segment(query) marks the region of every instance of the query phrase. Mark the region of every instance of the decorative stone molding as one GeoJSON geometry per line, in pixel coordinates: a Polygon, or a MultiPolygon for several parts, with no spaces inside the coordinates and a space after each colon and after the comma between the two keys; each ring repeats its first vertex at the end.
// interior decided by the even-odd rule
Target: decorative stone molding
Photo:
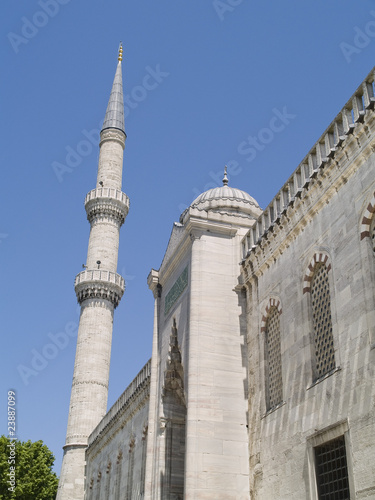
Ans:
{"type": "Polygon", "coordinates": [[[121,450],[120,450],[117,456],[116,463],[118,466],[121,462],[123,457],[123,454],[121,450]]]}
{"type": "Polygon", "coordinates": [[[85,270],[78,274],[75,279],[75,290],[79,304],[88,299],[97,298],[108,300],[113,304],[116,309],[123,295],[125,288],[125,281],[119,274],[109,271],[98,269],[96,270],[85,270]]]}
{"type": "Polygon", "coordinates": [[[75,433],[71,435],[67,435],[65,444],[62,449],[71,448],[86,448],[87,446],[87,436],[85,435],[75,433]]]}
{"type": "Polygon", "coordinates": [[[132,435],[130,440],[129,443],[129,447],[128,452],[131,453],[134,451],[135,445],[136,444],[135,437],[136,436],[132,435]]]}
{"type": "Polygon", "coordinates": [[[168,424],[169,421],[170,420],[164,417],[160,417],[159,422],[159,426],[161,434],[162,433],[164,432],[168,424]]]}
{"type": "Polygon", "coordinates": [[[93,380],[85,381],[77,381],[73,379],[72,386],[84,384],[88,384],[99,385],[107,389],[108,389],[108,384],[105,384],[101,382],[93,380]]]}
{"type": "MultiPolygon", "coordinates": [[[[372,84],[375,78],[373,70],[364,81],[307,155],[252,227],[242,241],[243,263],[247,263],[250,257],[256,254],[254,259],[263,260],[270,257],[274,260],[284,251],[284,241],[287,248],[288,241],[294,239],[297,235],[340,188],[356,171],[359,167],[373,152],[372,140],[375,134],[375,119],[374,108],[375,98],[372,84]],[[270,241],[274,242],[274,248],[270,248],[270,241]],[[262,259],[258,259],[262,253],[262,259]]],[[[370,211],[375,203],[375,199],[371,204],[370,211]]]]}
{"type": "Polygon", "coordinates": [[[111,141],[115,141],[119,143],[124,148],[125,146],[126,134],[122,131],[118,129],[111,128],[107,128],[109,129],[102,130],[100,134],[100,138],[99,147],[101,147],[104,142],[111,141]]]}
{"type": "Polygon", "coordinates": [[[142,441],[145,441],[147,439],[148,429],[148,424],[144,424],[142,432],[142,441]]]}
{"type": "Polygon", "coordinates": [[[125,424],[129,418],[140,410],[148,400],[149,396],[149,390],[151,374],[151,359],[146,364],[107,413],[90,435],[88,439],[89,446],[88,450],[89,454],[98,442],[103,438],[105,434],[110,433],[110,439],[114,438],[116,433],[110,430],[116,425],[120,426],[125,424]]]}
{"type": "Polygon", "coordinates": [[[162,288],[159,282],[159,272],[153,269],[152,268],[147,278],[148,287],[152,292],[155,299],[160,298],[161,294],[162,288]]]}
{"type": "Polygon", "coordinates": [[[360,236],[361,240],[362,240],[367,237],[371,237],[371,225],[375,211],[375,191],[366,209],[361,222],[361,232],[360,236]]]}
{"type": "Polygon", "coordinates": [[[112,188],[101,187],[92,190],[86,195],[85,202],[85,208],[90,225],[103,218],[112,219],[120,226],[123,224],[128,213],[130,204],[129,199],[126,194],[119,190],[112,188]]]}
{"type": "Polygon", "coordinates": [[[261,331],[263,334],[266,330],[266,326],[269,312],[272,307],[276,307],[279,313],[280,316],[282,312],[282,310],[280,300],[279,300],[275,298],[270,298],[269,300],[262,316],[261,323],[261,331]]]}
{"type": "Polygon", "coordinates": [[[165,301],[164,314],[165,316],[169,313],[172,308],[184,291],[188,285],[188,279],[189,275],[188,270],[188,265],[187,265],[177,279],[168,292],[165,297],[165,301]]]}
{"type": "Polygon", "coordinates": [[[174,317],[173,321],[172,332],[170,338],[170,347],[168,355],[168,360],[166,365],[166,369],[164,373],[164,384],[162,390],[162,398],[165,399],[168,394],[174,394],[181,403],[182,405],[186,406],[186,402],[185,398],[183,377],[184,378],[181,353],[178,344],[176,321],[174,317]]]}
{"type": "Polygon", "coordinates": [[[313,277],[315,266],[319,263],[323,263],[326,267],[328,273],[331,269],[331,265],[329,257],[327,254],[321,252],[315,253],[313,257],[308,266],[307,271],[304,277],[303,288],[303,294],[310,292],[311,288],[311,282],[313,277]]]}

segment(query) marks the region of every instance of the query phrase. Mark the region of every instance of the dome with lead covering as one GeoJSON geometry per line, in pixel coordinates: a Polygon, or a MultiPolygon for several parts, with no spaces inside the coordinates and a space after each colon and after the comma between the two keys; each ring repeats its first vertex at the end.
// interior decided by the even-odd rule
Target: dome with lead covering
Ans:
{"type": "Polygon", "coordinates": [[[227,174],[225,169],[223,181],[223,186],[214,188],[204,192],[197,197],[191,204],[189,208],[182,214],[181,219],[182,220],[186,212],[192,210],[216,212],[229,215],[236,215],[246,217],[257,218],[261,212],[261,210],[256,200],[247,193],[239,189],[228,186],[228,181],[227,174]]]}
{"type": "Polygon", "coordinates": [[[258,203],[247,193],[241,190],[231,187],[227,185],[223,185],[222,187],[213,188],[200,194],[196,199],[192,202],[191,207],[196,207],[203,203],[226,200],[234,202],[246,203],[258,207],[258,203]]]}

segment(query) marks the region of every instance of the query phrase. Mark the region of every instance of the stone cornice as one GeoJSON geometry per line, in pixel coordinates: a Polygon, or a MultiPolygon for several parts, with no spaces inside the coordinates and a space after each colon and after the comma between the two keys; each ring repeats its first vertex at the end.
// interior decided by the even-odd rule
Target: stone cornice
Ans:
{"type": "Polygon", "coordinates": [[[106,218],[112,219],[120,226],[123,224],[128,213],[129,209],[129,199],[126,194],[116,189],[103,187],[101,188],[97,188],[91,191],[86,195],[85,202],[85,207],[88,221],[92,224],[101,219],[106,218]]]}
{"type": "Polygon", "coordinates": [[[104,270],[99,269],[97,270],[85,270],[78,274],[75,279],[75,291],[77,296],[77,300],[81,305],[84,300],[91,299],[102,299],[110,301],[116,309],[123,295],[125,288],[125,281],[119,274],[104,270]]]}
{"type": "Polygon", "coordinates": [[[198,217],[189,217],[184,226],[184,234],[172,255],[168,259],[167,261],[163,261],[161,268],[159,270],[159,279],[162,286],[164,286],[166,282],[180,264],[182,259],[188,250],[193,245],[194,241],[199,240],[204,233],[210,233],[227,237],[233,237],[236,235],[239,228],[238,226],[227,223],[213,221],[209,219],[202,219],[198,217]]]}
{"type": "Polygon", "coordinates": [[[128,402],[127,406],[120,411],[116,416],[113,416],[106,426],[104,430],[91,441],[93,435],[90,435],[89,440],[90,441],[85,454],[92,460],[110,443],[123,428],[134,416],[137,413],[148,403],[150,395],[150,386],[149,381],[144,383],[142,387],[140,387],[136,394],[133,395],[128,402]]]}
{"type": "Polygon", "coordinates": [[[242,262],[242,272],[244,281],[253,275],[260,275],[275,262],[284,251],[309,223],[355,173],[360,167],[375,151],[375,112],[369,108],[351,128],[337,146],[330,158],[325,158],[318,168],[312,170],[303,187],[296,192],[289,202],[272,222],[267,227],[264,214],[257,222],[257,233],[253,230],[251,235],[252,244],[248,235],[244,240],[244,247],[248,247],[247,255],[242,262]],[[263,228],[264,232],[260,234],[257,241],[254,233],[259,235],[259,227],[263,228]]]}
{"type": "Polygon", "coordinates": [[[91,434],[88,440],[89,445],[87,453],[95,457],[107,443],[111,441],[126,423],[148,402],[149,398],[151,371],[151,360],[149,360],[143,368],[111,408],[91,434]]]}
{"type": "Polygon", "coordinates": [[[160,295],[161,291],[161,286],[159,283],[159,273],[157,270],[151,269],[151,270],[147,278],[147,281],[149,289],[153,292],[154,298],[156,299],[161,296],[160,295]]]}

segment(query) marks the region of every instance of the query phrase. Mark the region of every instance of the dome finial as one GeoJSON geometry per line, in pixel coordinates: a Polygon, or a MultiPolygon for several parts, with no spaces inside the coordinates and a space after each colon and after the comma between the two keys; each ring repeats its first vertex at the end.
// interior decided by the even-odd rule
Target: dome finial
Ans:
{"type": "Polygon", "coordinates": [[[225,164],[224,172],[224,176],[222,182],[223,182],[223,186],[227,186],[228,184],[227,170],[227,166],[225,164]]]}
{"type": "Polygon", "coordinates": [[[123,51],[122,42],[120,42],[119,51],[118,57],[118,61],[121,62],[122,60],[123,51]]]}

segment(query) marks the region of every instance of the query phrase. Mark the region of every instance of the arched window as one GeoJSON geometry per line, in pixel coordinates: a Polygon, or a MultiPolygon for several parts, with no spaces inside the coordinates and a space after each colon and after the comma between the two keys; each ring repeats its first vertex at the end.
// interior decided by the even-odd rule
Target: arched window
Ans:
{"type": "Polygon", "coordinates": [[[100,500],[101,490],[101,481],[102,475],[101,471],[98,471],[97,479],[96,484],[96,500],[100,500]]]}
{"type": "Polygon", "coordinates": [[[115,500],[120,500],[120,495],[121,477],[122,465],[122,461],[123,455],[121,450],[118,454],[116,463],[116,467],[115,488],[115,500]]]}
{"type": "Polygon", "coordinates": [[[89,488],[87,492],[87,500],[92,500],[93,498],[94,479],[93,477],[92,477],[90,480],[89,484],[89,488]]]}
{"type": "Polygon", "coordinates": [[[134,464],[134,455],[135,441],[134,437],[132,437],[129,444],[129,448],[128,469],[127,479],[126,496],[126,500],[131,500],[132,498],[133,486],[134,464]]]}
{"type": "Polygon", "coordinates": [[[283,396],[282,371],[281,356],[280,325],[280,312],[276,306],[272,306],[269,310],[266,320],[265,331],[266,372],[266,397],[267,411],[273,408],[282,402],[283,396]]]}
{"type": "Polygon", "coordinates": [[[111,477],[111,469],[112,465],[111,462],[109,462],[106,469],[106,477],[105,494],[105,498],[109,498],[110,489],[111,477]]]}
{"type": "Polygon", "coordinates": [[[142,451],[141,464],[141,468],[140,489],[141,497],[142,499],[144,495],[145,485],[145,477],[146,467],[147,445],[147,440],[148,426],[144,426],[143,432],[142,435],[142,451]]]}
{"type": "Polygon", "coordinates": [[[335,360],[332,328],[331,305],[331,300],[328,274],[329,270],[324,262],[317,262],[314,267],[311,283],[310,294],[311,292],[311,302],[313,329],[313,335],[315,351],[315,366],[314,375],[316,380],[324,376],[335,368],[335,360]]]}

